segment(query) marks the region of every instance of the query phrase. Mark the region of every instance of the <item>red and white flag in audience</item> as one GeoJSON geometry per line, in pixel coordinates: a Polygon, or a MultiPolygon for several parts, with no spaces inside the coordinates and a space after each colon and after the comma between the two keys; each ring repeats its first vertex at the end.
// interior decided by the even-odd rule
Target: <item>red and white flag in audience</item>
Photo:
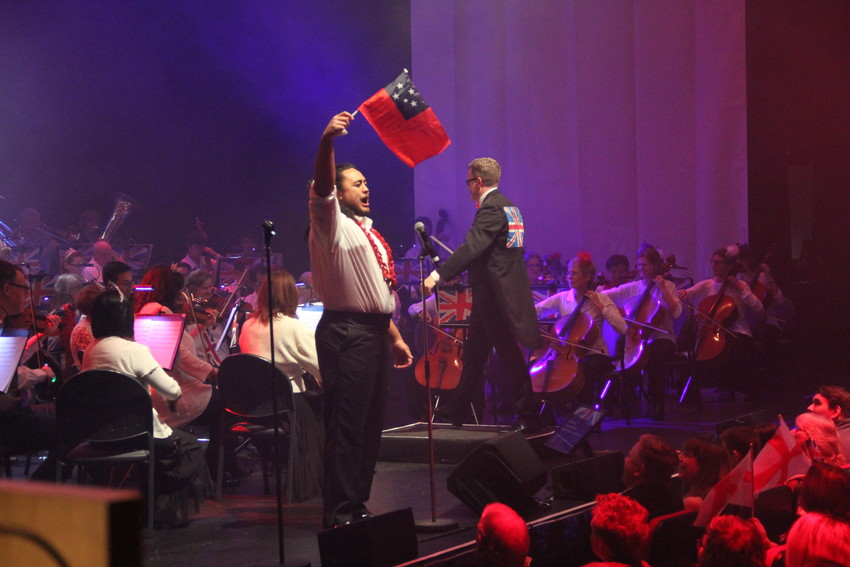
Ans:
{"type": "Polygon", "coordinates": [[[780,418],[778,428],[774,435],[760,451],[754,462],[754,484],[756,493],[783,484],[791,477],[806,473],[811,465],[811,461],[788,428],[784,420],[780,418]]]}
{"type": "Polygon", "coordinates": [[[714,485],[706,496],[700,508],[697,518],[693,524],[698,527],[706,527],[713,517],[722,511],[727,505],[731,504],[750,508],[754,507],[755,494],[753,480],[753,468],[754,464],[751,447],[747,454],[735,468],[714,485]]]}

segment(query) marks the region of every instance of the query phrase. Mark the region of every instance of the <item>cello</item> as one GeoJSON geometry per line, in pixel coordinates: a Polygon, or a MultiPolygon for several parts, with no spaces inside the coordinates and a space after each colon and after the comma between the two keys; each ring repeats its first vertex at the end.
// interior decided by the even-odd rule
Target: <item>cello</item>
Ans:
{"type": "Polygon", "coordinates": [[[733,298],[725,293],[731,282],[735,281],[734,276],[740,269],[739,261],[733,261],[727,271],[720,289],[717,294],[708,296],[701,300],[697,308],[697,312],[699,319],[695,351],[695,360],[699,362],[713,360],[723,353],[726,348],[727,335],[734,335],[728,328],[734,323],[738,316],[737,304],[733,298]]]}
{"type": "MultiPolygon", "coordinates": [[[[600,331],[594,324],[594,318],[581,310],[588,299],[586,294],[581,297],[572,313],[559,319],[554,326],[554,335],[548,346],[533,353],[530,370],[533,392],[543,394],[564,390],[569,397],[575,397],[583,389],[585,380],[579,364],[580,358],[590,349],[586,346],[595,343],[600,331]]],[[[595,289],[597,282],[592,282],[588,289],[595,289]]]]}
{"type": "MultiPolygon", "coordinates": [[[[624,368],[642,369],[646,362],[646,357],[643,356],[645,340],[652,331],[660,331],[667,332],[657,327],[664,309],[659,300],[651,295],[657,283],[652,278],[642,294],[629,300],[624,307],[625,316],[628,326],[624,339],[624,368]]],[[[676,264],[675,255],[669,255],[659,269],[657,274],[665,274],[676,264]]]]}
{"type": "MultiPolygon", "coordinates": [[[[432,329],[441,335],[429,352],[428,359],[430,364],[437,369],[436,378],[432,377],[432,388],[440,390],[452,390],[458,386],[462,369],[462,353],[463,345],[462,334],[463,330],[459,328],[455,330],[454,334],[448,333],[432,325],[432,329]]],[[[415,367],[415,378],[421,386],[428,388],[425,369],[426,356],[421,356],[415,367]]]]}

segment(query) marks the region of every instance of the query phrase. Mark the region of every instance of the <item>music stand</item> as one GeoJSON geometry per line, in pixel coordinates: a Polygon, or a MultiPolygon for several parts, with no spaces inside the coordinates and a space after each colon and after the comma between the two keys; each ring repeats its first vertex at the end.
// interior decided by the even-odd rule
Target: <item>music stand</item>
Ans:
{"type": "Polygon", "coordinates": [[[161,367],[166,370],[172,370],[174,365],[185,325],[185,314],[164,314],[162,315],[136,315],[134,322],[134,339],[138,343],[148,346],[154,358],[161,367]]]}
{"type": "Polygon", "coordinates": [[[10,386],[13,380],[28,340],[29,329],[4,329],[0,337],[0,391],[7,393],[10,386]]]}

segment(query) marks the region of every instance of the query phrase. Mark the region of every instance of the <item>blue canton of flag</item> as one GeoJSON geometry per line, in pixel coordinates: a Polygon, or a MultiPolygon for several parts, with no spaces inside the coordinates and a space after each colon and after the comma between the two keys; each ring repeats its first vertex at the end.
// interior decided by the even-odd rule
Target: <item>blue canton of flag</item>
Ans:
{"type": "Polygon", "coordinates": [[[524,237],[524,226],[521,214],[517,207],[502,207],[505,213],[508,221],[508,231],[506,245],[509,248],[518,248],[523,247],[524,237]]]}

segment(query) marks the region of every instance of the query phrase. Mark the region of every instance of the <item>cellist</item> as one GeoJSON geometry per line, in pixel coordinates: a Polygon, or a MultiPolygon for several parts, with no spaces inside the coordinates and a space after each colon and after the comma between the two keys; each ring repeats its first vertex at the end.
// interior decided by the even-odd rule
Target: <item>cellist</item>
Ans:
{"type": "MultiPolygon", "coordinates": [[[[702,309],[704,300],[717,296],[721,291],[734,302],[734,310],[726,321],[718,321],[726,330],[720,330],[724,335],[726,346],[722,356],[701,356],[699,350],[702,345],[698,344],[697,360],[714,360],[716,364],[705,366],[716,371],[719,378],[728,383],[717,385],[733,387],[737,385],[752,388],[747,394],[754,394],[757,386],[753,372],[754,368],[755,346],[749,321],[759,317],[763,310],[762,303],[752,292],[749,286],[745,281],[737,279],[735,274],[739,270],[737,245],[726,248],[719,248],[713,252],[711,262],[712,278],[698,282],[690,288],[678,291],[679,298],[700,311],[697,315],[700,327],[707,323],[716,324],[706,319],[707,310],[702,309]]],[[[704,346],[712,346],[706,342],[704,346]]]]}
{"type": "Polygon", "coordinates": [[[665,413],[664,403],[666,375],[664,365],[676,351],[677,346],[672,321],[681,314],[682,307],[673,282],[663,279],[663,262],[660,254],[654,246],[645,243],[638,249],[635,267],[639,279],[603,292],[620,308],[632,307],[651,314],[651,321],[641,321],[661,330],[650,330],[642,334],[641,366],[634,366],[630,374],[639,374],[642,368],[648,378],[648,391],[652,408],[651,417],[656,420],[663,420],[665,413]],[[638,305],[642,299],[644,305],[638,305]]]}
{"type": "Polygon", "coordinates": [[[595,340],[587,345],[599,353],[591,352],[580,357],[579,364],[585,380],[584,386],[577,397],[579,402],[590,402],[595,392],[596,377],[612,369],[611,359],[608,355],[607,345],[601,332],[603,321],[607,321],[616,332],[622,335],[626,329],[626,324],[619,311],[609,297],[592,290],[591,284],[596,274],[596,268],[588,253],[583,252],[569,261],[566,276],[570,289],[558,293],[539,302],[534,306],[540,319],[552,316],[563,317],[571,315],[584,296],[588,299],[582,303],[582,311],[593,318],[595,340]]]}

